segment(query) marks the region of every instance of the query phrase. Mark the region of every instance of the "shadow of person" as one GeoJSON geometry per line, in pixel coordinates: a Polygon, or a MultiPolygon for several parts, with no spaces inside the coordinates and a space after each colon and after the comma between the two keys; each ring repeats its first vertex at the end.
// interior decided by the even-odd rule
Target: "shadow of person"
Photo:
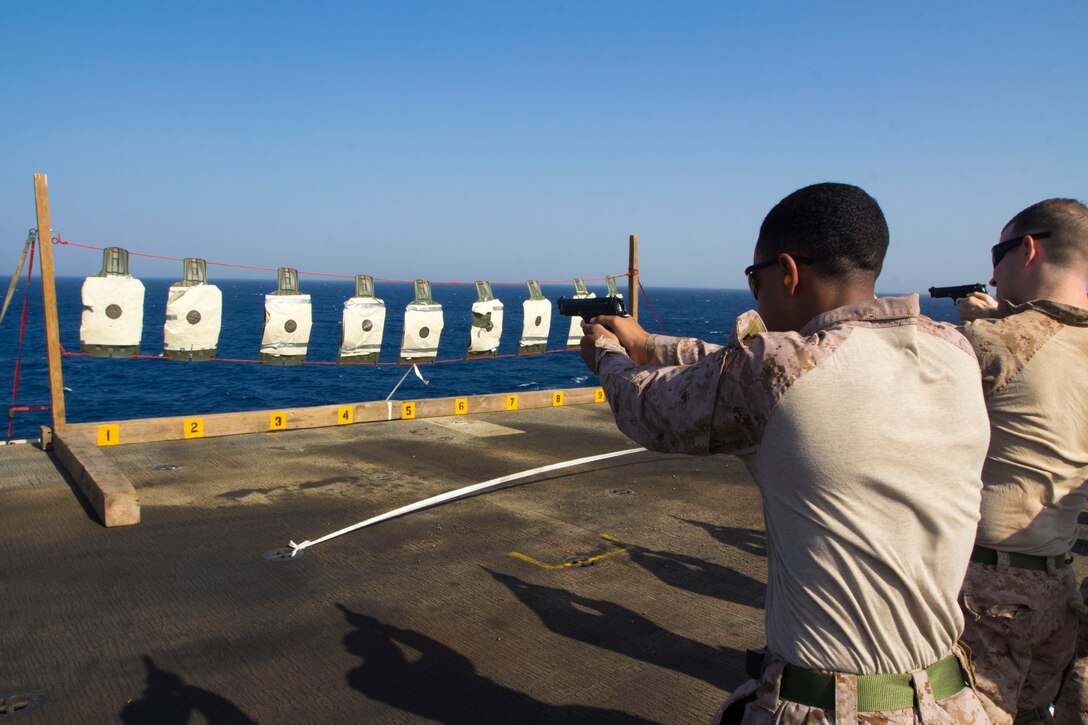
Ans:
{"type": "Polygon", "coordinates": [[[632,610],[609,601],[589,598],[561,589],[537,585],[482,567],[494,578],[509,589],[519,600],[536,614],[545,627],[554,633],[697,678],[721,689],[730,690],[747,680],[744,653],[727,647],[716,647],[670,632],[632,610]]]}
{"type": "Polygon", "coordinates": [[[574,705],[551,705],[500,684],[477,673],[471,660],[445,645],[418,632],[386,624],[375,618],[336,604],[354,630],[342,638],[346,652],[362,658],[362,664],[346,673],[349,686],[371,699],[429,719],[455,724],[585,722],[612,725],[653,722],[621,711],[574,705]]]}
{"type": "Polygon", "coordinates": [[[706,596],[712,597],[759,609],[764,607],[766,585],[731,568],[684,554],[641,548],[629,550],[629,558],[652,574],[665,584],[706,596]]]}
{"type": "Polygon", "coordinates": [[[729,527],[702,521],[686,519],[679,517],[673,517],[680,521],[703,529],[714,538],[720,542],[756,556],[766,557],[766,537],[764,531],[754,529],[729,527]]]}
{"type": "Polygon", "coordinates": [[[185,683],[177,674],[158,668],[149,656],[143,654],[142,658],[146,671],[146,685],[141,698],[128,703],[118,715],[122,722],[131,725],[187,725],[194,714],[201,715],[209,725],[219,725],[256,723],[231,702],[218,694],[185,683]]]}

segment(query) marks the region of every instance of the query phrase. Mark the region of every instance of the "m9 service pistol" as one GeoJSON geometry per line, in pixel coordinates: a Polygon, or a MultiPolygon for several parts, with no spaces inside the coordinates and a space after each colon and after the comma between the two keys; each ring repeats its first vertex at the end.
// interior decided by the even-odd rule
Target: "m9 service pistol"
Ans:
{"type": "Polygon", "coordinates": [[[932,298],[950,298],[956,301],[967,296],[973,292],[977,292],[988,293],[987,285],[980,283],[944,287],[930,287],[929,292],[932,298]]]}
{"type": "Polygon", "coordinates": [[[581,316],[585,322],[600,315],[607,315],[629,317],[622,298],[614,296],[607,297],[567,299],[561,296],[557,302],[560,314],[564,316],[581,316]]]}

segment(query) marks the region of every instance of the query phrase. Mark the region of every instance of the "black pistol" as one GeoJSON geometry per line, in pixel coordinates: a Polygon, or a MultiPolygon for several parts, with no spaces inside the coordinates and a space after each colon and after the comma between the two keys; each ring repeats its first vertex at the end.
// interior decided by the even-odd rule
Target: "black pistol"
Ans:
{"type": "Polygon", "coordinates": [[[567,299],[561,296],[557,302],[560,314],[568,317],[579,316],[587,321],[600,315],[607,315],[629,317],[624,304],[622,298],[614,296],[607,297],[567,299]]]}
{"type": "Polygon", "coordinates": [[[973,292],[977,292],[988,293],[986,285],[981,283],[976,283],[972,284],[943,287],[930,287],[929,292],[932,298],[950,298],[957,301],[973,292]]]}

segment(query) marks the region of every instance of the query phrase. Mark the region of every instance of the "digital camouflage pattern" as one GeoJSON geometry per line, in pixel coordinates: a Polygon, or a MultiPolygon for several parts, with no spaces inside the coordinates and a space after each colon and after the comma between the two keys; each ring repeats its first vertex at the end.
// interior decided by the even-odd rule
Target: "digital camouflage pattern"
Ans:
{"type": "MultiPolygon", "coordinates": [[[[991,446],[983,472],[984,487],[977,543],[998,550],[1045,556],[1064,555],[1076,539],[1077,517],[1084,504],[1088,483],[1084,482],[1088,456],[1088,431],[1082,414],[1088,402],[1084,362],[1088,349],[1088,310],[1047,300],[1037,300],[1017,306],[1003,301],[994,318],[972,321],[962,327],[979,360],[992,429],[991,446]]],[[[1056,697],[1077,643],[1078,622],[1087,610],[1070,567],[1048,572],[1011,569],[1000,561],[997,567],[971,563],[960,600],[965,616],[964,642],[972,649],[981,692],[992,702],[987,709],[996,723],[1009,723],[1017,716],[1051,723],[1048,707],[1056,697]]],[[[1062,722],[1080,722],[1087,708],[1084,681],[1086,665],[1082,664],[1067,680],[1054,714],[1062,722]]]]}
{"type": "Polygon", "coordinates": [[[1083,607],[1076,649],[1076,659],[1073,666],[1067,674],[1055,705],[1055,722],[1059,725],[1088,725],[1088,577],[1081,582],[1080,593],[1083,607]]]}
{"type": "Polygon", "coordinates": [[[738,452],[759,444],[771,412],[792,383],[832,355],[856,327],[882,327],[913,324],[974,356],[969,344],[955,328],[920,316],[917,294],[837,308],[816,317],[799,332],[768,332],[756,312],[748,311],[737,318],[730,341],[723,347],[695,339],[651,335],[645,346],[652,363],[642,367],[633,362],[615,340],[600,338],[596,341],[598,371],[619,428],[629,437],[655,451],[694,454],[738,452]]]}
{"type": "Polygon", "coordinates": [[[967,322],[963,327],[964,334],[971,342],[979,359],[985,396],[989,397],[1000,390],[1021,372],[1034,355],[1055,335],[1067,325],[1088,326],[1088,311],[1048,300],[1038,300],[1018,305],[1002,302],[996,317],[967,322]]]}
{"type": "Polygon", "coordinates": [[[1018,712],[1039,711],[1042,722],[1050,722],[1047,709],[1058,693],[1064,672],[1074,657],[1079,622],[1086,609],[1071,566],[1048,572],[1008,567],[1007,563],[994,566],[971,562],[960,597],[966,625],[962,640],[971,652],[978,690],[986,697],[988,714],[995,723],[1011,723],[1018,712]]]}
{"type": "MultiPolygon", "coordinates": [[[[735,691],[717,711],[711,721],[711,725],[729,725],[742,722],[746,725],[931,725],[986,725],[989,721],[979,697],[970,687],[965,687],[957,693],[940,701],[934,701],[924,670],[913,674],[919,704],[914,708],[891,711],[861,712],[857,710],[857,676],[836,673],[835,691],[836,705],[833,711],[780,699],[780,693],[785,661],[769,652],[761,680],[750,680],[735,691]]],[[[962,653],[956,652],[957,657],[964,661],[962,653]]]]}
{"type": "MultiPolygon", "coordinates": [[[[913,328],[954,347],[937,354],[946,369],[973,373],[976,363],[971,346],[955,328],[921,317],[916,294],[904,297],[877,299],[836,309],[815,318],[799,332],[768,332],[755,311],[739,316],[728,344],[720,346],[693,339],[651,335],[645,343],[648,365],[636,365],[616,341],[601,338],[596,341],[598,372],[620,429],[634,440],[656,451],[704,454],[733,452],[743,455],[761,445],[771,417],[793,384],[833,356],[858,328],[913,328]]],[[[975,692],[969,688],[937,704],[926,696],[928,685],[923,673],[918,679],[925,707],[890,713],[852,713],[856,708],[856,676],[840,673],[837,677],[840,722],[892,723],[922,721],[923,714],[931,722],[986,722],[984,713],[975,692]]],[[[779,700],[780,666],[771,661],[761,681],[752,681],[736,691],[730,701],[731,706],[752,695],[755,701],[747,705],[747,718],[753,722],[833,722],[834,713],[779,700]]],[[[952,640],[938,648],[945,652],[959,633],[960,615],[954,599],[963,571],[959,570],[945,600],[956,622],[952,640]]],[[[965,400],[977,395],[978,430],[985,430],[979,384],[975,383],[973,393],[962,396],[965,400]]],[[[934,622],[917,622],[919,635],[928,642],[933,638],[934,622]]],[[[980,463],[985,447],[982,438],[966,436],[980,463]]],[[[977,507],[964,534],[964,544],[973,538],[977,507]]],[[[840,601],[837,611],[852,611],[853,602],[840,601]]],[[[896,613],[890,621],[906,622],[912,615],[896,613]]],[[[862,646],[882,652],[878,639],[862,646]]],[[[976,473],[966,484],[981,486],[976,473]]],[[[859,365],[856,375],[865,375],[865,364],[859,365]]],[[[836,576],[831,563],[826,576],[836,576]]],[[[903,341],[910,336],[887,337],[903,341]]]]}
{"type": "Polygon", "coordinates": [[[981,475],[984,483],[980,522],[976,543],[997,550],[1040,556],[1065,555],[1076,541],[1077,518],[1088,495],[1088,418],[1082,413],[1088,406],[1088,310],[1047,300],[1038,300],[1019,305],[1001,304],[997,317],[965,323],[963,330],[977,352],[991,427],[991,446],[981,475]]]}

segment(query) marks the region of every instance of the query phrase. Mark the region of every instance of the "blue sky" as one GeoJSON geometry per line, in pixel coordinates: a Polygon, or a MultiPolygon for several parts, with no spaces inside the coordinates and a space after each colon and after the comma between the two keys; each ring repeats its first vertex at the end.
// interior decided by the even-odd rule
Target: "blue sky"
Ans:
{"type": "MultiPolygon", "coordinates": [[[[0,191],[0,273],[8,273],[34,220],[32,173],[48,173],[54,228],[73,241],[164,255],[385,277],[450,280],[589,277],[626,271],[627,234],[640,234],[642,275],[647,285],[739,288],[762,217],[782,197],[805,184],[829,180],[856,183],[878,198],[889,220],[893,241],[878,289],[899,291],[989,279],[988,251],[1005,221],[1026,205],[1051,196],[1087,197],[1088,2],[453,2],[0,2],[0,137],[3,141],[0,191]]],[[[84,275],[98,270],[97,253],[59,249],[58,274],[84,275]]],[[[134,274],[176,278],[181,265],[133,259],[134,274]]]]}

